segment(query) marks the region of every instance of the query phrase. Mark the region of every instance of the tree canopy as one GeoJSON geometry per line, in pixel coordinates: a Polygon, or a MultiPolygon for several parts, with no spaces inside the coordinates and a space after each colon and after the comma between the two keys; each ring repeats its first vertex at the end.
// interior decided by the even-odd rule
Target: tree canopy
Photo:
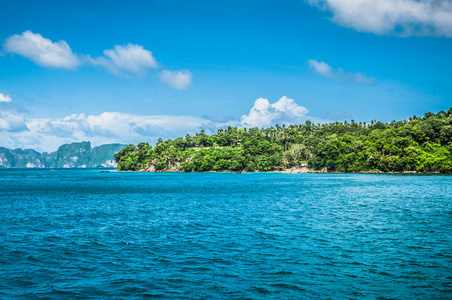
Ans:
{"type": "Polygon", "coordinates": [[[159,139],[154,148],[148,143],[141,143],[123,148],[114,156],[119,170],[140,170],[151,166],[156,171],[198,171],[268,171],[281,170],[307,163],[309,169],[333,172],[360,172],[371,171],[394,172],[410,171],[425,172],[452,172],[452,108],[447,111],[427,113],[422,117],[413,116],[407,120],[387,123],[373,121],[369,124],[350,121],[314,125],[309,121],[302,125],[276,126],[264,129],[254,128],[235,128],[219,129],[216,134],[209,135],[202,131],[196,134],[165,141],[159,139]]]}

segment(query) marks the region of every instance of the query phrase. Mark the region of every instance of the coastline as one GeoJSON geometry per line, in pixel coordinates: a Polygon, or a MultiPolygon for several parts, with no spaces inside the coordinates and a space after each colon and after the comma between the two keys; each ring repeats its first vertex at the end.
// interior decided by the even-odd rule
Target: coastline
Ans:
{"type": "MultiPolygon", "coordinates": [[[[441,172],[437,171],[431,172],[406,171],[394,172],[384,172],[379,170],[375,171],[336,171],[314,170],[310,170],[306,168],[298,169],[275,170],[271,171],[258,171],[252,172],[244,171],[240,171],[240,173],[250,173],[248,174],[257,173],[272,173],[295,174],[357,174],[420,174],[418,175],[427,174],[451,174],[451,172],[441,172]]],[[[155,170],[146,168],[148,169],[142,169],[131,172],[161,173],[234,173],[234,171],[227,170],[221,171],[216,171],[212,170],[199,172],[200,171],[195,171],[187,172],[179,170],[155,170]]],[[[130,170],[125,171],[130,172],[130,170]]],[[[122,170],[115,170],[118,171],[122,170]]]]}

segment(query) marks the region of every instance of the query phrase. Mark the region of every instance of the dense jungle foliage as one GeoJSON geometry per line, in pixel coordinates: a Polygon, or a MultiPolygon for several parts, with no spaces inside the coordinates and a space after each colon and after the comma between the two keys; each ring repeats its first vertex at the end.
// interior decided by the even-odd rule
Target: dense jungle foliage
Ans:
{"type": "Polygon", "coordinates": [[[215,135],[208,135],[203,131],[193,136],[187,134],[185,138],[163,141],[160,138],[154,148],[147,143],[140,143],[136,146],[130,145],[120,150],[115,156],[119,170],[137,170],[147,168],[157,171],[264,171],[281,170],[307,163],[309,168],[313,170],[348,172],[376,171],[389,172],[415,171],[422,172],[452,172],[452,108],[447,111],[427,113],[421,118],[414,116],[408,120],[388,123],[371,121],[371,124],[351,122],[322,124],[315,125],[308,121],[303,125],[277,126],[265,129],[239,129],[231,127],[227,129],[219,129],[215,135]]]}

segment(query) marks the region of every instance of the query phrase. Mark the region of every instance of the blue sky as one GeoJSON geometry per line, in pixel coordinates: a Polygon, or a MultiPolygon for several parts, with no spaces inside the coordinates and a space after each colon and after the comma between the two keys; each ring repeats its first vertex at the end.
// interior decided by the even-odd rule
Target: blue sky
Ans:
{"type": "Polygon", "coordinates": [[[274,124],[304,123],[308,119],[318,122],[341,121],[399,120],[430,111],[448,110],[452,105],[452,1],[353,0],[297,1],[135,1],[131,4],[120,1],[14,1],[3,0],[0,11],[0,146],[30,148],[53,151],[62,143],[89,140],[96,144],[115,142],[134,143],[141,141],[155,142],[158,137],[171,138],[205,129],[213,131],[222,126],[270,126],[274,124]]]}

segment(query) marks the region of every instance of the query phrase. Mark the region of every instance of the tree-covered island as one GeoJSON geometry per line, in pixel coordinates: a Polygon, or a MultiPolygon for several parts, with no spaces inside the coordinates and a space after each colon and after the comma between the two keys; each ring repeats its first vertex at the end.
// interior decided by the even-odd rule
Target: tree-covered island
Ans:
{"type": "Polygon", "coordinates": [[[216,134],[208,135],[203,131],[193,136],[187,134],[184,138],[164,141],[160,139],[154,147],[146,143],[140,143],[136,146],[130,145],[120,150],[115,156],[119,170],[176,171],[182,172],[227,171],[280,171],[305,165],[312,171],[340,172],[452,172],[452,108],[447,111],[425,113],[423,117],[412,116],[409,120],[387,123],[373,121],[369,124],[353,122],[319,124],[315,125],[308,121],[303,125],[277,126],[264,129],[255,128],[247,129],[238,129],[234,127],[218,130],[216,134]]]}

